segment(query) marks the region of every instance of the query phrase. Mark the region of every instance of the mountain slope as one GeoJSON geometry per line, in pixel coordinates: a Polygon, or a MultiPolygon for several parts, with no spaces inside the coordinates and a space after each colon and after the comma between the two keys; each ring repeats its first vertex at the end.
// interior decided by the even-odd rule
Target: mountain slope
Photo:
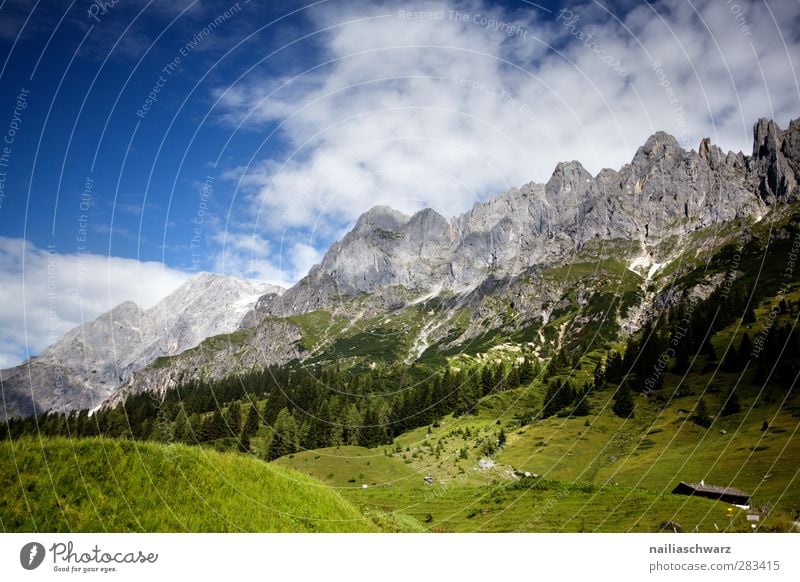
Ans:
{"type": "Polygon", "coordinates": [[[684,151],[672,135],[656,132],[619,171],[604,169],[594,178],[577,162],[559,163],[547,184],[529,184],[499,195],[449,222],[430,208],[409,216],[385,207],[375,207],[360,217],[351,231],[332,247],[307,276],[282,295],[262,296],[245,322],[236,349],[207,350],[145,368],[127,383],[124,393],[164,389],[186,380],[209,378],[288,361],[338,359],[372,365],[378,360],[434,361],[463,352],[479,353],[502,341],[531,342],[538,356],[547,358],[562,348],[562,339],[591,338],[583,343],[610,341],[635,330],[683,297],[707,298],[726,279],[723,273],[682,278],[727,241],[744,236],[762,220],[775,220],[798,196],[800,120],[793,120],[786,131],[763,119],[755,125],[753,155],[725,153],[705,139],[696,151],[684,151]],[[262,327],[280,326],[287,335],[283,346],[274,334],[265,342],[262,327]]]}
{"type": "Polygon", "coordinates": [[[177,354],[195,346],[208,337],[236,330],[259,297],[267,293],[281,293],[282,289],[261,283],[201,272],[187,281],[166,298],[148,310],[143,310],[132,302],[125,302],[94,320],[72,330],[38,356],[15,368],[0,371],[5,408],[0,410],[0,417],[26,415],[46,410],[71,410],[94,407],[113,394],[119,385],[135,371],[160,356],[177,354]]]}
{"type": "Polygon", "coordinates": [[[347,532],[374,531],[374,527],[356,510],[337,494],[298,472],[271,466],[252,458],[181,445],[161,445],[103,438],[81,439],[48,438],[42,441],[31,439],[0,443],[0,490],[4,491],[0,514],[0,526],[4,531],[75,532],[264,532],[347,532]]]}
{"type": "MultiPolygon", "coordinates": [[[[651,270],[609,258],[541,269],[526,277],[488,282],[460,302],[462,315],[450,324],[464,333],[435,340],[430,323],[448,311],[438,297],[348,326],[354,322],[320,311],[284,319],[269,317],[262,322],[274,332],[273,345],[290,342],[305,361],[180,383],[161,394],[137,394],[93,414],[47,415],[11,422],[0,438],[71,435],[182,442],[224,450],[242,450],[307,473],[333,487],[384,527],[406,531],[720,531],[751,531],[747,513],[720,501],[671,494],[681,480],[736,488],[751,495],[760,531],[792,531],[800,495],[795,473],[798,463],[800,340],[796,324],[800,308],[800,272],[791,268],[800,249],[800,207],[789,205],[771,208],[763,220],[739,231],[739,236],[714,238],[699,230],[701,246],[684,246],[680,267],[649,277],[651,270]],[[521,323],[510,315],[545,296],[552,303],[546,316],[521,323]],[[409,338],[427,336],[433,340],[416,361],[400,360],[409,338]],[[497,327],[481,327],[471,320],[472,312],[487,318],[500,313],[497,327]],[[640,318],[647,323],[636,333],[625,332],[620,322],[640,318]],[[630,314],[640,292],[651,313],[630,314]],[[658,294],[647,290],[661,279],[672,281],[658,294]],[[720,241],[711,251],[696,253],[714,240],[720,241]],[[527,290],[533,298],[519,298],[519,290],[527,290]]],[[[210,375],[224,369],[246,345],[247,333],[238,332],[205,340],[210,375]]],[[[168,359],[158,371],[167,374],[183,365],[187,353],[168,359]]]]}
{"type": "Polygon", "coordinates": [[[199,293],[210,301],[195,303],[178,292],[155,309],[157,325],[134,326],[135,306],[122,306],[115,322],[128,331],[117,336],[134,360],[109,357],[107,340],[86,361],[75,347],[61,344],[54,359],[46,352],[35,365],[22,367],[2,375],[11,412],[31,414],[30,385],[41,410],[84,408],[112,395],[112,403],[143,390],[163,391],[184,381],[213,379],[294,360],[317,362],[340,359],[347,364],[374,365],[377,361],[438,362],[464,351],[476,355],[503,341],[530,343],[538,356],[546,359],[578,338],[585,347],[595,341],[608,342],[635,331],[682,297],[706,297],[725,282],[725,273],[685,276],[725,243],[745,236],[765,221],[779,220],[783,209],[797,201],[800,176],[800,120],[793,120],[785,131],[763,118],[755,124],[753,154],[725,153],[704,138],[697,151],[684,151],[672,135],[654,133],[620,171],[605,169],[593,177],[577,161],[559,163],[547,184],[530,183],[502,194],[449,221],[429,208],[410,216],[381,206],[364,213],[352,228],[301,281],[282,294],[268,289],[256,302],[251,295],[243,317],[225,318],[237,303],[234,296],[199,293]],[[192,321],[215,321],[215,313],[222,321],[193,332],[192,321]],[[59,363],[67,369],[66,389],[59,388],[59,363]],[[215,333],[230,334],[213,337],[194,347],[201,338],[215,333]]]}

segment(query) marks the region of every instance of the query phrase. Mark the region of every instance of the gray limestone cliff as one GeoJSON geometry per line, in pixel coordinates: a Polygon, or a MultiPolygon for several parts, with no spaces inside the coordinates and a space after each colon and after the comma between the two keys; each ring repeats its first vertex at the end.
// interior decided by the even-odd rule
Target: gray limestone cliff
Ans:
{"type": "Polygon", "coordinates": [[[198,273],[151,309],[143,310],[131,301],[125,302],[95,319],[73,329],[39,355],[19,366],[0,371],[0,379],[5,406],[0,416],[23,416],[50,410],[60,411],[95,407],[112,395],[131,374],[161,356],[177,354],[195,346],[208,337],[236,330],[259,297],[267,293],[281,293],[282,289],[261,283],[207,273],[198,273]]]}
{"type": "Polygon", "coordinates": [[[682,149],[675,138],[663,132],[654,133],[621,170],[604,169],[594,177],[577,161],[558,164],[547,184],[530,183],[475,205],[471,210],[449,221],[429,208],[409,217],[386,207],[376,207],[363,214],[349,233],[333,246],[307,276],[280,297],[274,296],[259,305],[259,314],[286,315],[302,313],[322,308],[335,309],[342,297],[385,294],[384,308],[398,297],[398,288],[404,290],[408,298],[446,290],[463,293],[474,289],[488,276],[514,276],[535,265],[553,264],[594,241],[620,239],[635,242],[655,260],[664,259],[665,240],[679,241],[697,230],[743,217],[760,217],[772,203],[796,201],[800,176],[800,121],[794,120],[785,131],[763,118],[755,125],[753,156],[723,151],[704,138],[696,152],[682,149]]]}

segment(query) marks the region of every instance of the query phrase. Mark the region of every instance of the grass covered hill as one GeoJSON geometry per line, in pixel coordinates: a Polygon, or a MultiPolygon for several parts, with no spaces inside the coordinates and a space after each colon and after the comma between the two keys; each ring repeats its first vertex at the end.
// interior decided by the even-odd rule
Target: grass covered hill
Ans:
{"type": "Polygon", "coordinates": [[[103,438],[27,438],[0,444],[0,527],[3,531],[80,532],[315,532],[351,532],[374,531],[374,526],[336,492],[293,470],[269,465],[250,456],[232,453],[219,453],[207,448],[103,438]]]}

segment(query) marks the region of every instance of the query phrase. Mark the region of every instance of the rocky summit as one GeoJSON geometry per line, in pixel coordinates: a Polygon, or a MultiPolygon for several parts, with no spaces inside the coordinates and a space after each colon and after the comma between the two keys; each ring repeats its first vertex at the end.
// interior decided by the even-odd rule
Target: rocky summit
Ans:
{"type": "Polygon", "coordinates": [[[269,293],[282,293],[282,289],[274,286],[205,272],[197,274],[152,308],[144,310],[128,300],[93,320],[75,328],[40,354],[19,366],[0,371],[6,416],[28,415],[52,410],[57,411],[94,408],[110,397],[132,372],[149,364],[159,357],[180,353],[195,346],[205,338],[235,330],[260,296],[269,293]]]}
{"type": "Polygon", "coordinates": [[[506,192],[449,221],[429,208],[409,217],[386,207],[375,207],[360,217],[352,231],[331,247],[320,264],[312,268],[307,277],[262,309],[264,313],[287,315],[334,307],[340,297],[362,294],[383,294],[386,306],[396,302],[398,292],[421,295],[445,289],[460,292],[477,288],[489,276],[512,276],[536,265],[555,264],[597,241],[630,240],[656,261],[668,259],[671,251],[664,242],[683,238],[701,229],[743,217],[761,217],[769,205],[796,199],[798,193],[800,120],[794,120],[785,132],[772,122],[761,119],[755,127],[753,156],[722,151],[704,138],[696,152],[682,149],[675,138],[663,132],[654,133],[621,170],[604,169],[593,178],[578,161],[559,163],[547,184],[530,183],[506,192]]]}

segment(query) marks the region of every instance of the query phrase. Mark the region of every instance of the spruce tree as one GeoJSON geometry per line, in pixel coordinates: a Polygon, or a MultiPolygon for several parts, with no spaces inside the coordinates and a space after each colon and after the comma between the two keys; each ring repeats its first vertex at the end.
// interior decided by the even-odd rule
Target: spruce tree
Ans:
{"type": "Polygon", "coordinates": [[[535,379],[536,373],[532,359],[531,361],[532,356],[527,356],[524,360],[520,367],[519,374],[519,379],[520,385],[524,386],[530,384],[535,379]]]}
{"type": "Polygon", "coordinates": [[[726,352],[721,364],[722,371],[727,372],[736,372],[739,368],[739,361],[737,352],[733,344],[731,344],[726,352]]]}
{"type": "Polygon", "coordinates": [[[682,375],[689,369],[691,362],[689,348],[686,341],[681,341],[675,349],[675,361],[671,371],[673,374],[682,375]]]}
{"type": "Polygon", "coordinates": [[[619,386],[619,387],[615,394],[613,408],[614,413],[621,418],[626,419],[632,418],[634,416],[635,408],[635,403],[631,392],[626,382],[619,386]]]}
{"type": "Polygon", "coordinates": [[[298,426],[296,421],[287,408],[281,409],[276,418],[273,429],[274,435],[269,447],[267,456],[268,460],[273,460],[282,456],[294,453],[297,449],[298,426]]]}
{"type": "Polygon", "coordinates": [[[258,410],[254,402],[248,410],[248,415],[243,428],[242,433],[250,437],[254,436],[258,431],[260,424],[258,410]]]}
{"type": "Polygon", "coordinates": [[[363,417],[355,405],[356,404],[352,404],[344,410],[343,429],[343,443],[347,445],[358,445],[360,437],[361,427],[363,423],[363,417]]]}
{"type": "Polygon", "coordinates": [[[515,363],[510,369],[507,377],[506,378],[506,389],[513,389],[521,385],[520,372],[519,368],[515,363]]]}
{"type": "Polygon", "coordinates": [[[753,346],[752,342],[747,333],[744,333],[742,337],[738,351],[739,358],[741,361],[740,365],[744,365],[745,361],[750,359],[753,350],[753,346]]]}
{"type": "Polygon", "coordinates": [[[181,406],[178,412],[174,425],[173,436],[176,441],[185,443],[189,442],[190,436],[190,429],[188,419],[185,412],[181,406]]]}
{"type": "Polygon", "coordinates": [[[185,441],[191,444],[199,444],[202,440],[202,421],[200,417],[197,413],[194,413],[189,416],[189,431],[185,441]]]}
{"type": "Polygon", "coordinates": [[[708,408],[704,398],[701,397],[698,403],[695,414],[693,419],[696,424],[706,428],[710,427],[712,422],[708,408]]]}
{"type": "Polygon", "coordinates": [[[242,424],[241,419],[241,407],[240,402],[236,401],[230,404],[229,404],[225,419],[226,421],[226,436],[237,436],[240,432],[242,424]]]}
{"type": "Polygon", "coordinates": [[[541,413],[541,418],[547,418],[557,413],[560,408],[558,397],[558,393],[560,389],[558,384],[555,380],[548,383],[548,387],[544,399],[543,407],[541,413]]]}
{"type": "Polygon", "coordinates": [[[605,371],[605,379],[610,383],[617,384],[621,381],[624,374],[622,358],[619,352],[613,351],[608,355],[605,371]]]}
{"type": "Polygon", "coordinates": [[[605,371],[602,364],[602,361],[598,361],[598,362],[594,370],[594,384],[597,389],[602,389],[605,385],[605,371]]]}
{"type": "Polygon", "coordinates": [[[251,444],[249,435],[243,432],[238,441],[238,448],[239,452],[246,453],[251,452],[251,444]]]}
{"type": "Polygon", "coordinates": [[[581,417],[590,415],[590,409],[588,401],[588,395],[591,390],[591,385],[585,385],[582,392],[576,397],[577,403],[571,415],[581,417]]]}
{"type": "Polygon", "coordinates": [[[728,416],[740,412],[741,408],[738,396],[734,390],[734,388],[730,388],[727,396],[720,413],[721,416],[728,416]]]}
{"type": "Polygon", "coordinates": [[[210,442],[226,436],[227,430],[227,426],[219,409],[216,409],[212,415],[203,421],[202,434],[202,440],[205,442],[210,442]]]}
{"type": "Polygon", "coordinates": [[[580,417],[588,416],[591,412],[588,401],[585,397],[578,401],[578,403],[573,411],[573,416],[580,417]]]}

